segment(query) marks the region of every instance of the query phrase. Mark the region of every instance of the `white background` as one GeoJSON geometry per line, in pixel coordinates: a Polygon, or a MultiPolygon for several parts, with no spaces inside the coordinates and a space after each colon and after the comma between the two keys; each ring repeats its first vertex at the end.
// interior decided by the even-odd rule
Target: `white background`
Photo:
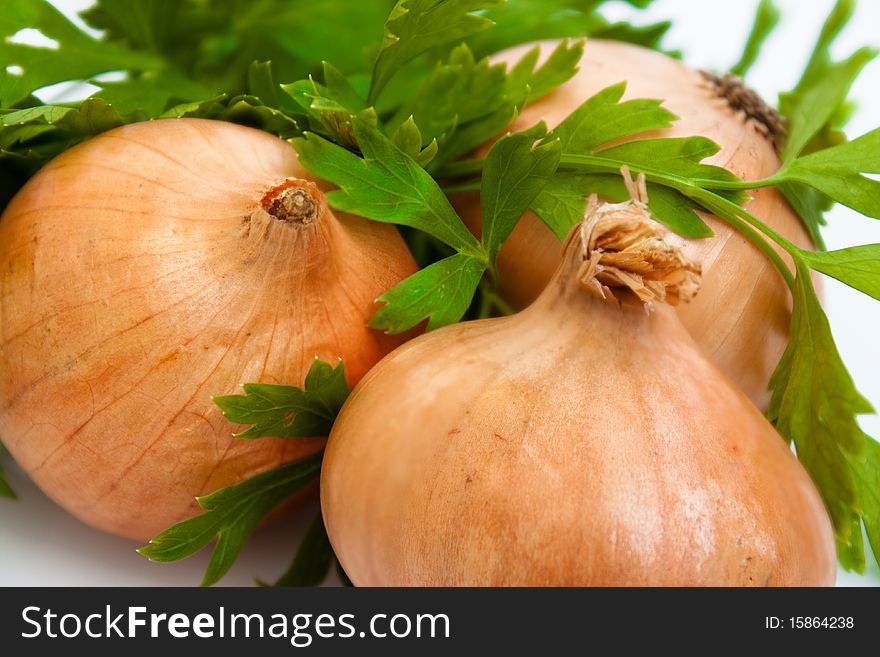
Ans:
{"type": "MultiPolygon", "coordinates": [[[[79,523],[46,498],[16,469],[9,476],[21,500],[14,502],[0,501],[0,585],[98,585],[125,586],[198,584],[209,556],[207,551],[176,564],[152,564],[136,554],[134,543],[98,532],[79,523]]],[[[751,24],[758,0],[656,0],[650,9],[635,15],[635,22],[644,23],[671,18],[673,25],[665,41],[666,48],[683,50],[687,62],[698,67],[723,71],[737,61],[751,24]]],[[[861,392],[880,409],[880,335],[880,304],[832,280],[827,280],[825,305],[842,355],[861,392]]],[[[792,87],[798,79],[832,0],[775,0],[783,12],[782,24],[768,41],[747,81],[769,100],[778,92],[792,87]]],[[[305,513],[256,533],[223,585],[252,585],[254,575],[270,581],[286,568],[305,524],[313,517],[314,505],[305,513]]],[[[825,234],[829,249],[880,241],[880,222],[866,219],[843,207],[831,212],[825,234]]],[[[857,82],[853,96],[860,105],[848,128],[851,138],[880,125],[880,60],[870,64],[857,82]]],[[[879,45],[880,0],[861,0],[856,15],[835,46],[834,56],[841,59],[862,45],[879,45]]],[[[865,577],[841,571],[838,582],[843,585],[880,585],[880,570],[872,562],[865,577]]],[[[606,15],[617,20],[632,17],[636,12],[622,3],[606,9],[606,15]]],[[[88,0],[55,0],[55,5],[70,14],[91,4],[88,0]]],[[[871,435],[880,436],[880,417],[869,416],[862,419],[863,428],[871,435]]]]}

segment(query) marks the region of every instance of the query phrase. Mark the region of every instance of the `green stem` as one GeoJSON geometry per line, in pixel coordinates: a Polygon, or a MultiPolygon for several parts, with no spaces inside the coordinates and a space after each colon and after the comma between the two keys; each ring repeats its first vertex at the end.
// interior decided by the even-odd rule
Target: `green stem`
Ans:
{"type": "Polygon", "coordinates": [[[438,171],[436,177],[441,179],[445,178],[462,177],[481,173],[485,160],[483,159],[468,159],[451,162],[445,165],[438,171]]]}
{"type": "Polygon", "coordinates": [[[784,180],[779,174],[763,179],[753,181],[704,179],[698,178],[684,178],[672,175],[662,170],[645,167],[636,167],[625,161],[613,159],[599,155],[563,154],[560,160],[559,168],[571,167],[578,169],[584,167],[605,172],[619,172],[621,167],[625,165],[630,167],[635,172],[643,172],[649,179],[662,180],[669,180],[673,179],[706,189],[729,190],[740,190],[745,191],[775,185],[784,180]]]}
{"type": "MultiPolygon", "coordinates": [[[[767,236],[794,257],[798,257],[798,248],[763,222],[740,206],[713,191],[722,189],[737,190],[747,190],[777,184],[784,178],[778,173],[768,178],[756,181],[724,181],[686,178],[648,167],[634,167],[629,163],[597,155],[563,154],[559,167],[572,166],[580,169],[584,168],[605,173],[618,173],[623,165],[629,166],[637,173],[644,173],[647,179],[678,191],[717,215],[742,234],[766,255],[778,270],[790,288],[794,286],[794,277],[789,266],[761,233],[767,236]]],[[[442,170],[442,175],[455,176],[474,175],[482,170],[484,160],[465,160],[450,164],[442,170]]]]}
{"type": "MultiPolygon", "coordinates": [[[[780,171],[772,176],[762,179],[745,181],[741,180],[729,181],[695,178],[687,178],[688,182],[709,189],[740,191],[745,191],[777,185],[785,180],[785,176],[780,171]]],[[[563,168],[571,167],[579,170],[585,166],[592,167],[605,171],[612,171],[616,173],[626,162],[611,159],[598,155],[563,154],[558,167],[563,168]]],[[[454,162],[446,165],[438,173],[438,177],[445,178],[465,177],[481,173],[485,160],[481,159],[471,159],[454,162]]],[[[670,174],[657,169],[639,168],[646,176],[663,177],[670,174]]]]}
{"type": "MultiPolygon", "coordinates": [[[[772,246],[758,231],[763,232],[779,243],[773,236],[774,235],[787,244],[792,245],[767,226],[753,215],[736,204],[707,190],[697,189],[690,192],[678,190],[699,203],[725,221],[744,236],[763,252],[779,271],[789,288],[793,290],[795,281],[791,270],[779,254],[772,246]]],[[[783,243],[779,245],[791,252],[783,243]]]]}
{"type": "Polygon", "coordinates": [[[441,188],[446,195],[467,192],[480,191],[481,187],[481,183],[478,179],[477,181],[442,187],[441,188]]]}
{"type": "Polygon", "coordinates": [[[507,303],[505,299],[493,291],[491,294],[492,302],[498,311],[502,314],[506,316],[512,315],[516,313],[516,310],[511,305],[507,303]]]}
{"type": "Polygon", "coordinates": [[[478,319],[485,319],[493,316],[492,309],[497,310],[500,315],[505,316],[515,314],[516,310],[509,305],[500,295],[491,288],[491,284],[484,279],[481,283],[480,287],[481,293],[481,299],[480,308],[478,314],[478,319]]]}

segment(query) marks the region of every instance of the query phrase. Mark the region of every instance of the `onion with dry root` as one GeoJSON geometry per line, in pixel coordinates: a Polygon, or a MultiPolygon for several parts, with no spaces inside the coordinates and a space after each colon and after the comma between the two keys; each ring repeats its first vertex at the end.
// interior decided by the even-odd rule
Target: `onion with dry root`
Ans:
{"type": "Polygon", "coordinates": [[[177,119],[140,123],[112,130],[73,148],[50,162],[13,199],[0,220],[0,436],[20,465],[46,493],[86,523],[142,541],[198,510],[193,499],[266,469],[322,449],[323,439],[234,441],[228,423],[211,401],[211,395],[231,393],[243,382],[301,384],[314,358],[343,359],[352,385],[378,360],[403,340],[367,329],[377,297],[417,269],[395,228],[327,209],[322,184],[305,171],[289,144],[264,132],[219,121],[177,119]]]}
{"type": "Polygon", "coordinates": [[[698,285],[698,269],[647,214],[640,192],[634,202],[597,206],[593,198],[586,221],[569,235],[558,271],[536,302],[516,316],[453,325],[414,339],[382,360],[353,391],[331,432],[322,472],[321,500],[329,537],[346,572],[356,585],[721,585],[832,585],[837,565],[831,524],[817,490],[788,447],[748,398],[701,352],[670,305],[690,299],[698,285]]]}
{"type": "MultiPolygon", "coordinates": [[[[781,129],[778,118],[756,96],[735,82],[710,77],[658,52],[619,42],[588,40],[578,73],[570,80],[525,109],[510,128],[514,131],[529,127],[543,119],[551,129],[588,98],[608,86],[626,80],[625,98],[663,98],[665,107],[681,118],[671,128],[639,134],[638,138],[704,136],[720,144],[721,150],[705,162],[720,166],[747,180],[768,177],[780,167],[774,143],[781,129]]],[[[769,403],[768,381],[786,346],[791,308],[786,284],[764,254],[743,236],[719,218],[701,213],[716,236],[687,243],[686,254],[703,265],[703,292],[693,303],[678,307],[678,313],[689,332],[708,355],[762,409],[769,403]]],[[[499,254],[500,292],[519,309],[534,300],[549,280],[560,260],[561,243],[535,215],[527,213],[504,245],[499,254]]],[[[798,216],[774,187],[755,190],[745,208],[800,247],[810,246],[809,238],[798,216]]],[[[479,198],[473,193],[457,198],[454,205],[473,231],[480,230],[479,198]]],[[[530,46],[522,46],[497,55],[496,60],[514,64],[530,46]]],[[[554,42],[541,44],[544,55],[553,50],[554,42]]],[[[487,144],[477,155],[483,156],[491,144],[487,144]]]]}

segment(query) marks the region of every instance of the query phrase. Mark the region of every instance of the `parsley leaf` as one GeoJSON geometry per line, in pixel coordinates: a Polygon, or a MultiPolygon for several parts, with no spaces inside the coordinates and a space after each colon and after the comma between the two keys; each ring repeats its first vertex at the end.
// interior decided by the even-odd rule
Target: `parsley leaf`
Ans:
{"type": "Polygon", "coordinates": [[[434,180],[422,167],[363,119],[354,119],[354,134],[363,154],[363,158],[312,133],[292,141],[302,161],[313,173],[341,187],[327,194],[327,200],[333,208],[379,221],[414,227],[477,259],[485,259],[482,248],[452,208],[442,191],[434,180]]]}
{"type": "Polygon", "coordinates": [[[335,559],[335,555],[329,541],[322,516],[320,511],[304,535],[298,548],[292,563],[285,573],[271,585],[259,580],[256,582],[262,586],[285,587],[304,587],[320,585],[326,578],[335,559]]]}
{"type": "Polygon", "coordinates": [[[0,498],[16,499],[16,495],[6,480],[2,462],[7,453],[4,446],[0,442],[0,498]]]}
{"type": "Polygon", "coordinates": [[[880,301],[880,244],[868,244],[832,251],[813,252],[809,251],[800,251],[801,258],[807,262],[811,268],[836,279],[880,301]]]}
{"type": "MultiPolygon", "coordinates": [[[[770,381],[772,396],[768,415],[782,435],[794,442],[798,457],[815,481],[829,509],[834,525],[842,559],[851,554],[849,547],[855,539],[852,527],[858,527],[856,505],[857,493],[847,456],[859,457],[863,450],[863,434],[856,420],[857,414],[872,413],[873,409],[857,390],[837,351],[827,319],[815,294],[806,264],[796,257],[797,276],[795,281],[790,341],[779,364],[770,381]]],[[[857,566],[850,556],[842,564],[847,567],[857,566]]]]}
{"type": "MultiPolygon", "coordinates": [[[[98,0],[82,15],[88,23],[104,32],[106,40],[120,47],[149,53],[161,59],[167,67],[178,71],[216,93],[221,91],[232,97],[248,91],[248,66],[254,61],[270,61],[275,78],[285,81],[302,79],[319,70],[321,61],[331,61],[345,73],[365,72],[381,40],[383,23],[393,5],[391,0],[356,2],[349,0],[213,0],[98,0]]],[[[251,88],[250,93],[261,95],[251,88]]]]}
{"type": "MultiPolygon", "coordinates": [[[[536,200],[531,204],[531,208],[554,233],[562,241],[574,225],[583,219],[586,206],[586,190],[616,202],[626,201],[631,197],[619,174],[583,174],[569,171],[558,173],[552,177],[536,200]]],[[[714,233],[693,209],[694,203],[678,191],[660,184],[649,182],[647,186],[648,196],[648,206],[653,216],[679,235],[693,239],[711,237],[714,233]]]]}
{"type": "Polygon", "coordinates": [[[387,130],[393,130],[408,118],[412,118],[421,131],[424,143],[437,138],[439,148],[432,169],[472,150],[505,129],[525,104],[544,95],[574,75],[582,53],[583,43],[561,42],[542,66],[536,68],[540,49],[536,45],[507,72],[505,63],[491,64],[487,58],[476,60],[468,46],[463,44],[453,48],[447,60],[437,64],[414,93],[401,104],[387,123],[387,130]]]}
{"type": "Polygon", "coordinates": [[[225,417],[233,423],[253,425],[246,430],[233,435],[238,438],[249,439],[265,437],[295,438],[324,436],[328,435],[333,422],[350,391],[345,378],[344,365],[340,360],[335,367],[316,357],[311,366],[302,388],[286,385],[247,383],[242,386],[246,394],[214,397],[213,401],[222,410],[225,417]]]}
{"type": "Polygon", "coordinates": [[[392,143],[416,162],[424,168],[431,162],[438,152],[438,147],[436,139],[432,139],[423,149],[422,146],[424,141],[420,130],[410,116],[405,122],[400,125],[394,133],[391,138],[392,143]]]}
{"type": "Polygon", "coordinates": [[[584,102],[554,129],[546,139],[558,139],[562,149],[559,171],[547,184],[530,207],[561,240],[576,222],[582,220],[587,194],[595,192],[623,201],[627,196],[617,173],[624,164],[636,172],[645,172],[649,180],[649,206],[658,219],[680,234],[693,238],[711,236],[712,232],[693,210],[701,205],[682,192],[696,183],[705,188],[720,187],[717,194],[736,203],[748,198],[737,189],[723,189],[741,182],[732,173],[719,167],[702,164],[702,160],[717,153],[719,146],[704,137],[641,139],[606,148],[607,143],[649,130],[669,127],[676,118],[656,100],[638,99],[621,102],[626,83],[619,83],[602,90],[584,102]]]}
{"type": "MultiPolygon", "coordinates": [[[[849,457],[849,461],[855,483],[857,500],[857,507],[863,523],[874,555],[880,560],[880,444],[869,436],[863,434],[864,444],[862,458],[849,457]]],[[[851,566],[861,573],[864,561],[864,550],[857,526],[851,534],[855,550],[856,558],[851,566]]]]}
{"type": "Polygon", "coordinates": [[[780,17],[780,12],[771,0],[761,0],[758,6],[752,29],[740,59],[729,71],[740,77],[744,77],[757,59],[763,44],[778,24],[780,17]]]}
{"type": "Polygon", "coordinates": [[[869,217],[880,218],[880,183],[861,174],[880,174],[880,127],[850,142],[817,151],[790,161],[772,178],[779,180],[803,183],[829,197],[869,217]]]}
{"type": "Polygon", "coordinates": [[[460,39],[492,25],[491,21],[472,12],[497,4],[500,0],[399,0],[386,21],[384,38],[374,66],[368,99],[370,104],[374,104],[382,89],[401,66],[428,50],[460,39]]]}
{"type": "Polygon", "coordinates": [[[206,99],[213,95],[212,91],[175,72],[169,71],[147,72],[135,79],[121,82],[101,82],[97,84],[102,88],[92,96],[102,100],[113,107],[120,115],[133,115],[134,119],[142,120],[159,116],[171,106],[182,103],[206,99]]]}
{"type": "Polygon", "coordinates": [[[467,45],[461,44],[452,50],[447,61],[436,66],[415,94],[408,99],[388,122],[389,129],[395,129],[410,116],[422,132],[424,141],[437,138],[451,131],[457,126],[476,120],[496,110],[505,104],[505,88],[506,76],[504,64],[490,64],[487,58],[476,61],[467,45]]]}
{"type": "Polygon", "coordinates": [[[211,586],[220,580],[230,569],[247,540],[263,518],[285,500],[319,476],[322,454],[317,455],[267,471],[198,499],[199,505],[207,512],[176,524],[159,534],[137,552],[153,561],[168,562],[180,560],[198,552],[216,539],[216,545],[201,586],[211,586]]]}
{"type": "Polygon", "coordinates": [[[475,258],[467,253],[459,253],[433,263],[407,278],[377,299],[386,304],[376,312],[369,322],[370,328],[381,329],[393,334],[404,332],[428,318],[427,331],[459,321],[469,306],[487,264],[485,260],[475,258]]]}
{"type": "Polygon", "coordinates": [[[626,88],[626,82],[621,82],[600,91],[580,105],[550,133],[552,138],[559,139],[562,150],[570,153],[590,152],[613,140],[649,130],[670,127],[677,117],[661,106],[661,100],[638,99],[620,102],[626,88]]]}
{"type": "Polygon", "coordinates": [[[128,51],[98,40],[84,33],[45,0],[5,2],[0,17],[0,59],[6,68],[0,74],[0,106],[9,107],[24,100],[34,91],[46,86],[65,81],[89,79],[98,74],[116,70],[137,70],[161,68],[161,60],[148,53],[128,51]],[[54,42],[54,47],[36,46],[20,42],[15,38],[21,30],[35,30],[54,42]],[[9,67],[18,67],[21,72],[11,73],[9,67]]]}
{"type": "Polygon", "coordinates": [[[0,163],[30,175],[49,159],[84,139],[121,125],[122,119],[114,108],[102,100],[89,99],[74,107],[51,105],[44,105],[18,110],[0,110],[0,163]]]}
{"type": "Polygon", "coordinates": [[[546,95],[574,76],[578,69],[578,65],[583,55],[584,41],[578,40],[570,44],[567,40],[562,40],[543,64],[535,69],[541,47],[536,46],[519,61],[510,73],[510,78],[517,79],[522,75],[526,76],[524,81],[528,86],[527,103],[532,103],[546,95]]]}
{"type": "MultiPolygon", "coordinates": [[[[779,112],[788,119],[789,134],[782,151],[783,160],[786,165],[800,155],[810,153],[847,142],[841,127],[848,117],[851,107],[847,97],[850,87],[863,68],[876,54],[875,50],[863,48],[844,61],[833,62],[830,51],[834,41],[851,17],[855,6],[853,0],[838,0],[823,27],[813,52],[798,83],[793,90],[779,95],[779,112]]],[[[795,180],[777,180],[777,186],[801,217],[815,245],[821,249],[825,247],[819,228],[825,224],[824,213],[832,207],[833,201],[820,191],[795,180]]]]}
{"type": "Polygon", "coordinates": [[[843,62],[826,64],[818,71],[806,79],[794,93],[781,98],[780,105],[789,121],[789,133],[782,152],[783,162],[789,162],[802,153],[811,141],[828,123],[834,116],[839,107],[845,102],[850,88],[864,66],[877,55],[877,50],[863,47],[843,62]]]}
{"type": "Polygon", "coordinates": [[[500,247],[509,236],[519,219],[542,190],[556,169],[559,161],[561,149],[559,140],[544,141],[535,148],[534,143],[547,134],[543,121],[531,129],[507,135],[494,144],[486,159],[482,177],[480,195],[482,222],[482,240],[493,267],[500,247]]]}
{"type": "Polygon", "coordinates": [[[455,249],[458,253],[432,264],[406,279],[378,299],[385,303],[370,320],[370,326],[393,333],[403,332],[428,318],[428,330],[460,320],[469,306],[480,279],[488,264],[488,253],[466,228],[433,178],[414,160],[360,116],[353,120],[354,136],[363,153],[363,158],[312,133],[293,142],[302,161],[313,173],[341,187],[327,194],[328,203],[334,208],[376,220],[416,228],[455,249]]]}
{"type": "MultiPolygon", "coordinates": [[[[660,40],[670,26],[669,21],[642,26],[636,26],[625,23],[610,24],[600,12],[602,6],[608,4],[607,0],[511,0],[486,9],[485,16],[496,24],[467,38],[467,44],[481,57],[519,44],[550,39],[589,37],[619,40],[638,44],[651,48],[657,48],[660,40]]],[[[650,0],[629,0],[630,4],[642,9],[650,4],[650,0]]]]}
{"type": "Polygon", "coordinates": [[[324,84],[320,84],[311,77],[307,80],[301,80],[281,87],[293,100],[305,110],[311,121],[310,128],[341,144],[352,146],[356,145],[352,129],[352,116],[368,108],[366,102],[343,75],[334,66],[324,62],[324,84]]]}

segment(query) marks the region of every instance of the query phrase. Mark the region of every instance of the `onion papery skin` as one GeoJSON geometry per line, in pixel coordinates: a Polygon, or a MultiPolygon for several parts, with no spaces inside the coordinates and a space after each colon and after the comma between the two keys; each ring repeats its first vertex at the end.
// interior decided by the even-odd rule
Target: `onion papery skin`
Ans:
{"type": "MultiPolygon", "coordinates": [[[[663,54],[631,44],[588,39],[576,76],[525,109],[508,130],[519,131],[544,120],[551,130],[587,99],[608,86],[627,81],[623,101],[638,98],[662,99],[664,106],[680,118],[671,128],[639,133],[638,138],[706,136],[722,146],[720,152],[704,161],[728,169],[741,178],[755,180],[773,175],[781,164],[773,144],[756,123],[730,107],[726,100],[714,96],[703,74],[663,54]]],[[[703,290],[693,303],[678,308],[682,321],[701,348],[763,410],[769,403],[768,381],[787,344],[791,305],[788,287],[765,254],[724,221],[706,213],[699,213],[716,235],[711,238],[687,241],[686,254],[703,266],[703,290]]],[[[561,243],[532,212],[526,213],[502,248],[498,260],[501,294],[518,309],[534,300],[550,279],[560,259],[561,243]]],[[[752,198],[744,207],[785,237],[805,249],[812,246],[801,220],[775,188],[764,188],[750,192],[752,198]]],[[[478,195],[472,193],[453,196],[453,204],[472,231],[479,234],[480,212],[478,195]]],[[[492,61],[514,63],[535,43],[501,52],[492,61]]],[[[558,42],[540,42],[542,58],[546,58],[558,42]]],[[[483,158],[491,145],[487,143],[474,156],[483,158]]]]}
{"type": "Polygon", "coordinates": [[[663,305],[650,314],[636,304],[613,307],[588,293],[575,277],[579,264],[571,257],[535,303],[515,316],[451,325],[412,340],[381,361],[354,390],[331,431],[322,469],[321,502],[328,534],[343,568],[357,586],[753,586],[830,585],[835,581],[836,556],[830,519],[812,481],[779,435],[745,395],[702,353],[671,308],[663,305]]]}
{"type": "Polygon", "coordinates": [[[235,429],[212,402],[212,396],[238,393],[241,382],[301,385],[315,356],[334,363],[342,357],[351,385],[402,340],[366,328],[377,297],[417,269],[395,228],[329,210],[323,200],[324,183],[313,184],[290,144],[264,132],[219,121],[172,119],[122,126],[80,144],[51,161],[19,191],[0,219],[0,435],[17,462],[49,496],[89,525],[141,541],[198,511],[194,498],[323,448],[324,438],[239,440],[230,437],[235,429]],[[301,185],[318,203],[319,216],[310,223],[282,222],[261,206],[280,186],[301,185]]]}

